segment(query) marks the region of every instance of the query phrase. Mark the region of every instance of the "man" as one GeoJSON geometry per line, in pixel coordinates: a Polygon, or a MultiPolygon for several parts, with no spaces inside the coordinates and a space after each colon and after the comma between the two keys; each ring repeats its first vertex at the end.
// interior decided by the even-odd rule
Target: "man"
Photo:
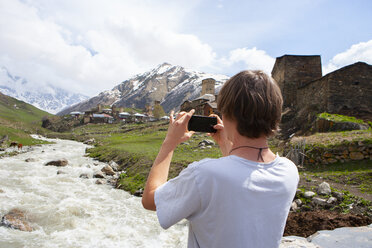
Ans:
{"type": "Polygon", "coordinates": [[[217,115],[218,123],[214,128],[218,131],[211,135],[220,147],[223,157],[216,159],[205,159],[191,164],[181,172],[179,176],[167,182],[168,172],[174,149],[179,144],[186,141],[192,136],[193,132],[187,130],[187,125],[194,111],[180,113],[175,121],[171,114],[168,132],[150,172],[143,195],[142,202],[145,209],[156,210],[160,224],[163,228],[167,228],[185,218],[189,221],[189,232],[188,247],[279,247],[289,209],[295,193],[299,179],[297,168],[292,162],[273,153],[268,147],[267,138],[272,135],[278,127],[281,118],[282,98],[280,90],[275,81],[270,77],[261,71],[243,71],[229,79],[222,88],[218,97],[218,108],[222,115],[222,121],[217,115]]]}

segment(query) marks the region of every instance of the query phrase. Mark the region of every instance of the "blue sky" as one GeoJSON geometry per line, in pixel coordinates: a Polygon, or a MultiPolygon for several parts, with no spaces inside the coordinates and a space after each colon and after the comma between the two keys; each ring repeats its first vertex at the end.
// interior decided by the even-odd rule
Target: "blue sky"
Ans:
{"type": "Polygon", "coordinates": [[[151,69],[161,63],[167,62],[203,72],[224,74],[230,76],[244,69],[262,69],[270,73],[276,57],[286,54],[311,55],[321,55],[324,74],[360,60],[372,64],[372,1],[366,0],[280,0],[249,0],[245,1],[231,0],[175,0],[171,1],[159,0],[108,0],[104,1],[96,0],[0,0],[0,66],[4,66],[13,74],[24,78],[35,87],[50,84],[92,96],[104,90],[110,89],[119,83],[137,74],[151,69]]]}

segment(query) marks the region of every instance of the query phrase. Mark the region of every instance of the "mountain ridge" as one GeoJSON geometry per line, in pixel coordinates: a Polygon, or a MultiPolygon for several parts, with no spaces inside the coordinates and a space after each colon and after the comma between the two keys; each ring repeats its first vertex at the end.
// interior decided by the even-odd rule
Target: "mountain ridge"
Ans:
{"type": "Polygon", "coordinates": [[[41,87],[37,88],[34,86],[30,85],[27,79],[11,74],[7,68],[3,66],[0,69],[0,92],[4,94],[25,102],[30,104],[38,108],[48,112],[54,114],[73,104],[80,102],[83,100],[88,99],[88,97],[84,95],[70,92],[61,88],[56,87],[51,85],[47,85],[41,89],[40,91],[41,87]]]}
{"type": "Polygon", "coordinates": [[[201,84],[203,79],[212,78],[216,79],[216,88],[217,92],[224,82],[229,78],[225,75],[211,74],[189,70],[179,66],[172,65],[168,63],[162,63],[153,69],[144,73],[138,74],[131,78],[122,82],[110,90],[104,91],[97,95],[89,99],[65,109],[57,114],[64,115],[74,111],[87,111],[97,106],[98,104],[121,107],[126,107],[145,108],[146,105],[151,105],[156,101],[160,101],[165,111],[168,112],[173,109],[177,110],[184,101],[195,99],[200,95],[201,89],[201,84]]]}

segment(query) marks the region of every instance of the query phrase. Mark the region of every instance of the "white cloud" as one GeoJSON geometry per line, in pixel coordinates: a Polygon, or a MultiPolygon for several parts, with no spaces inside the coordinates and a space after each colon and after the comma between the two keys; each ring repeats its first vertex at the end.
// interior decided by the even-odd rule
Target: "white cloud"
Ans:
{"type": "Polygon", "coordinates": [[[1,0],[0,5],[0,65],[6,67],[14,74],[25,78],[36,87],[49,84],[91,95],[111,88],[120,82],[135,74],[149,69],[163,62],[168,62],[188,67],[198,68],[210,64],[216,56],[211,47],[200,40],[192,34],[184,34],[177,31],[179,25],[186,14],[199,1],[175,1],[171,3],[164,1],[151,2],[147,1],[130,1],[112,0],[108,1],[88,0],[75,1],[71,0],[55,2],[44,0],[25,0],[21,1],[13,0],[1,0]]]}
{"type": "Polygon", "coordinates": [[[238,48],[230,51],[229,56],[216,59],[213,65],[213,70],[218,71],[223,71],[228,72],[231,74],[235,74],[242,70],[262,70],[270,75],[272,69],[276,59],[267,54],[264,50],[260,50],[255,47],[252,48],[238,48]]]}
{"type": "Polygon", "coordinates": [[[327,65],[323,67],[323,74],[326,74],[333,71],[345,66],[361,61],[370,64],[372,64],[372,40],[370,40],[366,42],[361,42],[357,44],[352,45],[349,49],[343,52],[336,55],[331,59],[327,65]]]}

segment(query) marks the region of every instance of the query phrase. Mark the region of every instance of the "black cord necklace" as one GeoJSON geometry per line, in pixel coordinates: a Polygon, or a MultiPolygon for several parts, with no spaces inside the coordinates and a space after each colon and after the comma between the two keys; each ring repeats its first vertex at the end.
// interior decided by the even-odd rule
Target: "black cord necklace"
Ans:
{"type": "Polygon", "coordinates": [[[267,149],[270,147],[261,147],[245,146],[239,146],[237,147],[236,147],[230,150],[229,155],[235,150],[242,148],[250,148],[259,150],[258,156],[257,160],[259,161],[260,158],[264,163],[264,160],[262,156],[262,151],[263,149],[267,149]]]}

